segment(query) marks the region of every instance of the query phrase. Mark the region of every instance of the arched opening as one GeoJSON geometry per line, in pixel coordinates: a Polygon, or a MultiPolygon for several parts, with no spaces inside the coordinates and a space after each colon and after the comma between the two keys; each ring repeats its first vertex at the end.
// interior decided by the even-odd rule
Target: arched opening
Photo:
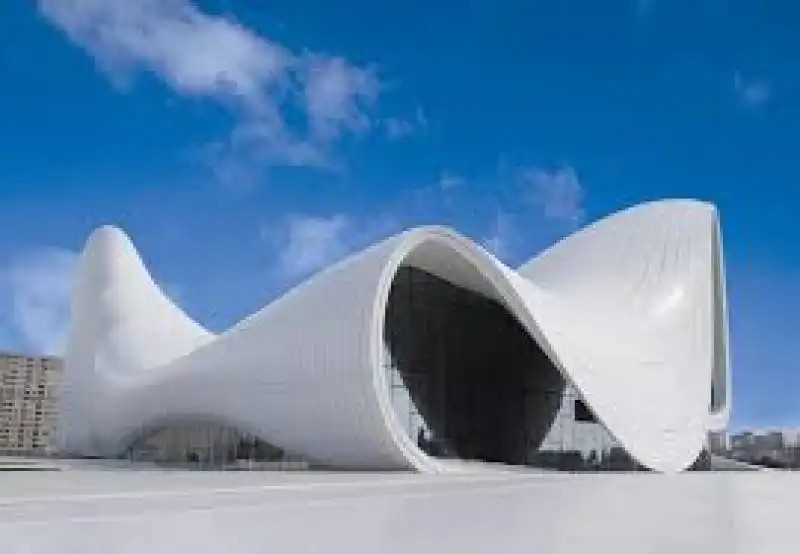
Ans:
{"type": "Polygon", "coordinates": [[[384,323],[385,367],[391,400],[397,417],[412,440],[430,455],[516,464],[527,464],[547,435],[561,406],[565,387],[564,379],[537,344],[504,305],[477,290],[487,290],[477,269],[453,261],[462,274],[456,280],[478,286],[456,284],[414,264],[412,256],[396,273],[389,293],[384,323]]]}

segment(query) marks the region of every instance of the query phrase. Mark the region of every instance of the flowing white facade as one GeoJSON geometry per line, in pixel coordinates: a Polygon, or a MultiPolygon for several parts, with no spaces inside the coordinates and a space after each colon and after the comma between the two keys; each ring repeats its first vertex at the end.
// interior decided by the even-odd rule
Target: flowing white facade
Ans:
{"type": "Polygon", "coordinates": [[[553,411],[514,396],[514,390],[535,386],[539,370],[576,388],[591,411],[638,463],[658,471],[681,471],[696,459],[708,430],[727,425],[731,393],[723,264],[717,210],[710,204],[689,200],[669,200],[640,205],[603,219],[561,241],[515,271],[474,242],[445,228],[416,228],[385,240],[324,270],[220,335],[209,333],[175,306],[154,283],[128,237],[113,226],[93,232],[83,252],[76,279],[62,393],[58,444],[64,453],[108,457],[121,454],[145,427],[197,420],[224,422],[317,463],[338,468],[448,470],[458,466],[424,451],[391,400],[389,367],[408,383],[408,402],[416,404],[429,431],[436,426],[436,412],[447,416],[457,453],[469,451],[472,457],[519,463],[522,450],[511,444],[529,430],[497,435],[499,426],[526,428],[533,417],[546,424],[553,411]],[[452,289],[453,305],[441,303],[438,331],[413,322],[427,304],[400,309],[399,276],[410,271],[433,283],[425,289],[434,306],[439,290],[452,289]],[[441,335],[436,352],[458,363],[439,362],[440,402],[414,390],[411,379],[428,371],[415,348],[427,349],[434,332],[441,335]],[[448,334],[447,321],[464,330],[460,339],[448,334]],[[470,400],[462,403],[452,391],[470,400]]]}

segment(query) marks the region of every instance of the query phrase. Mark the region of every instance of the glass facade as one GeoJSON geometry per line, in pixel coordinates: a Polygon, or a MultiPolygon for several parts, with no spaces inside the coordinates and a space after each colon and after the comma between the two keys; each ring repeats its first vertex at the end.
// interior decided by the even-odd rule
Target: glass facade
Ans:
{"type": "Polygon", "coordinates": [[[567,383],[534,341],[501,304],[415,268],[403,267],[398,272],[390,292],[384,332],[385,345],[383,362],[391,400],[397,417],[411,438],[430,455],[575,471],[641,469],[594,416],[575,389],[567,383]]]}
{"type": "Polygon", "coordinates": [[[636,471],[645,469],[632,459],[608,430],[595,417],[574,387],[566,386],[562,392],[560,408],[545,438],[530,454],[525,464],[536,467],[573,471],[636,471]]]}
{"type": "Polygon", "coordinates": [[[304,469],[309,465],[305,461],[263,441],[252,435],[229,426],[200,423],[194,424],[179,424],[142,429],[138,439],[121,456],[133,462],[148,462],[166,466],[189,467],[199,469],[304,469]]]}

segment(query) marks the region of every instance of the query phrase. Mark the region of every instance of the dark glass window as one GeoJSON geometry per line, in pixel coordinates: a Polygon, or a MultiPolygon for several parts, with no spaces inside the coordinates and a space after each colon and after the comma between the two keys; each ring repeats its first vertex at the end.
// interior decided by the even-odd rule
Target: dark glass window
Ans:
{"type": "Polygon", "coordinates": [[[574,404],[575,416],[575,421],[582,422],[597,423],[596,419],[594,415],[585,403],[585,402],[580,399],[576,399],[574,404]]]}

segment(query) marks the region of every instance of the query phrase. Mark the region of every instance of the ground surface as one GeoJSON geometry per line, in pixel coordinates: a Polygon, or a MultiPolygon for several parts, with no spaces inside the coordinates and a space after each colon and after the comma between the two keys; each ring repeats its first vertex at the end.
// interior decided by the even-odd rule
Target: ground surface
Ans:
{"type": "Polygon", "coordinates": [[[769,472],[747,473],[699,473],[670,476],[650,474],[615,475],[507,474],[486,471],[455,477],[437,477],[408,474],[232,473],[132,471],[75,469],[57,472],[0,472],[0,550],[1,554],[55,553],[284,553],[479,553],[661,553],[800,552],[800,474],[769,472]]]}

